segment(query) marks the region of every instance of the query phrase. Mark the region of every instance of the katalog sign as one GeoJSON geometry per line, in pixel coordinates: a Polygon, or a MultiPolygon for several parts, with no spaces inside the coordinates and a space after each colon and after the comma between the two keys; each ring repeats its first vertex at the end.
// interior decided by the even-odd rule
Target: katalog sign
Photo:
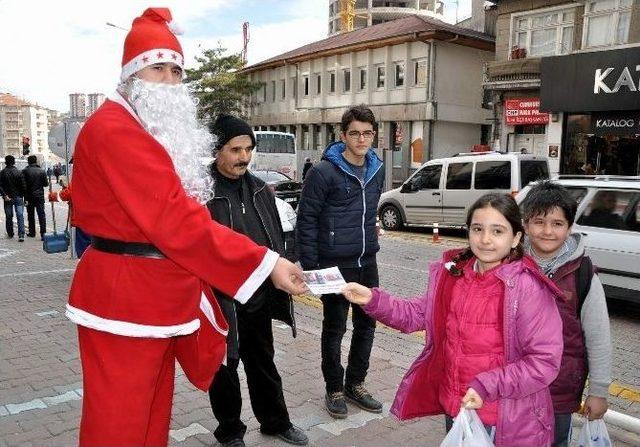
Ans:
{"type": "Polygon", "coordinates": [[[505,100],[505,120],[507,125],[547,124],[549,121],[549,115],[546,113],[542,113],[539,111],[540,101],[536,98],[518,98],[505,100]]]}

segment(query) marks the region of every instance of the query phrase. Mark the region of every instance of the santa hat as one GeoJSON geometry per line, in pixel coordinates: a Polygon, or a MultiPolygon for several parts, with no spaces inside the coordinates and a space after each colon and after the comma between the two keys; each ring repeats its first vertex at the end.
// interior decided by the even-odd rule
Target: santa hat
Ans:
{"type": "Polygon", "coordinates": [[[130,76],[147,66],[158,63],[171,62],[183,68],[184,61],[182,48],[175,35],[181,33],[172,22],[171,11],[167,8],[148,8],[141,16],[134,19],[132,26],[125,40],[122,63],[121,81],[125,80],[130,76]]]}

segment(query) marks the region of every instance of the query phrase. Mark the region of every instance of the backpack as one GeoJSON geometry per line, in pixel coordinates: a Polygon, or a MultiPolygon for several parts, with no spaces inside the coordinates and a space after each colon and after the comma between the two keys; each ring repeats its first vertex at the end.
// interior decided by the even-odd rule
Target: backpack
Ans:
{"type": "Polygon", "coordinates": [[[580,265],[575,274],[576,288],[576,292],[578,301],[577,306],[577,313],[579,318],[586,298],[590,290],[592,278],[595,272],[591,259],[587,256],[583,256],[580,265]]]}

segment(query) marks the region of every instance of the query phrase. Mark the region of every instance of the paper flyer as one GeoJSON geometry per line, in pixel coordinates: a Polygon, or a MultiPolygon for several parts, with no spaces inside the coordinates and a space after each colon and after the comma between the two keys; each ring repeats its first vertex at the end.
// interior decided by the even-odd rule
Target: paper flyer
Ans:
{"type": "Polygon", "coordinates": [[[329,294],[333,293],[337,294],[341,292],[342,286],[346,283],[337,266],[325,269],[306,271],[303,272],[304,276],[304,280],[311,293],[315,295],[329,294]]]}

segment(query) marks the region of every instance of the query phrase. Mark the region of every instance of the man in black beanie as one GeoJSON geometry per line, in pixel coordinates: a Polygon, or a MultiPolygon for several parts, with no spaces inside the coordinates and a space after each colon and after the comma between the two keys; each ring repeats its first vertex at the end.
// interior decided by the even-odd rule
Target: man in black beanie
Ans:
{"type": "MultiPolygon", "coordinates": [[[[291,295],[277,290],[268,279],[245,304],[234,302],[216,290],[215,294],[229,324],[229,332],[227,338],[227,361],[218,371],[209,390],[212,409],[219,424],[213,435],[224,446],[245,446],[243,439],[247,427],[240,419],[242,405],[240,383],[237,369],[241,359],[246,374],[252,408],[264,434],[278,437],[286,442],[296,445],[306,445],[309,439],[301,430],[291,424],[284,398],[281,380],[274,361],[272,318],[278,319],[290,325],[295,338],[295,323],[291,295]]],[[[211,129],[218,139],[215,154],[216,158],[211,168],[211,173],[215,181],[214,196],[207,204],[213,218],[218,222],[249,237],[255,242],[281,254],[285,254],[284,236],[273,194],[263,181],[254,176],[247,170],[256,142],[252,128],[241,119],[228,115],[220,115],[211,129]]]]}

